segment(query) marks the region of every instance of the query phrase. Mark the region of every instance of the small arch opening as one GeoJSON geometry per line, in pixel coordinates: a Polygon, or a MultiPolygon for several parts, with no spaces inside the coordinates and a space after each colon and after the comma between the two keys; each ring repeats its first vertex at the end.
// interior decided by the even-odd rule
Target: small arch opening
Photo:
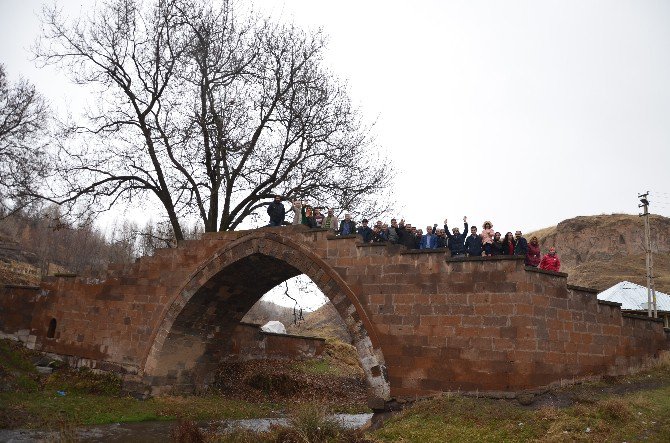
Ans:
{"type": "Polygon", "coordinates": [[[56,329],[57,325],[57,320],[54,318],[52,318],[49,323],[49,325],[47,333],[47,338],[54,338],[55,336],[56,329]]]}

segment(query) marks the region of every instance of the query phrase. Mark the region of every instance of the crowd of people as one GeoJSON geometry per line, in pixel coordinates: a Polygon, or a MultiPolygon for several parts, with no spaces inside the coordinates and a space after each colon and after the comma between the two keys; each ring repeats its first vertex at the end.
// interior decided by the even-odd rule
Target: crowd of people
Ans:
{"type": "Polygon", "coordinates": [[[461,234],[459,227],[448,228],[448,219],[444,220],[443,230],[436,224],[427,226],[425,232],[400,219],[399,223],[394,217],[390,221],[390,225],[378,220],[370,227],[368,219],[362,219],[360,226],[352,219],[350,214],[345,214],[344,219],[339,221],[332,208],[313,207],[303,201],[297,200],[291,202],[292,222],[286,221],[286,212],[281,196],[275,196],[274,201],[269,204],[267,212],[270,217],[269,226],[280,226],[285,224],[304,225],[312,228],[330,229],[335,235],[359,235],[365,243],[376,242],[385,242],[402,245],[409,249],[449,249],[452,257],[463,256],[492,256],[507,255],[524,256],[526,266],[559,272],[560,268],[560,260],[554,247],[550,247],[547,254],[542,255],[537,237],[533,236],[528,242],[521,231],[507,232],[504,237],[493,229],[493,224],[489,221],[484,222],[480,234],[477,227],[468,225],[467,217],[463,217],[464,229],[461,234]],[[326,213],[321,213],[325,209],[326,213]]]}

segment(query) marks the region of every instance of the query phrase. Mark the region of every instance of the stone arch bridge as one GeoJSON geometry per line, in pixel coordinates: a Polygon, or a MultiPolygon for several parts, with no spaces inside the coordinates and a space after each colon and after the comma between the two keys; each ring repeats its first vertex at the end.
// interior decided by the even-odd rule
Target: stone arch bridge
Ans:
{"type": "Polygon", "coordinates": [[[370,407],[382,409],[394,401],[449,391],[512,393],[547,386],[562,380],[627,372],[669,347],[668,334],[659,321],[622,314],[619,304],[598,301],[594,290],[566,285],[566,274],[527,269],[518,257],[450,258],[446,250],[409,251],[398,245],[362,244],[357,236],[334,237],[326,231],[296,226],[223,233],[207,233],[202,239],[182,242],[177,248],[161,250],[128,266],[110,266],[102,275],[48,277],[37,287],[6,286],[0,289],[0,332],[17,337],[36,349],[70,357],[77,364],[124,373],[125,385],[156,394],[167,391],[190,391],[208,386],[215,367],[230,350],[230,333],[253,304],[271,288],[293,276],[307,274],[329,299],[347,325],[366,375],[370,407]]]}

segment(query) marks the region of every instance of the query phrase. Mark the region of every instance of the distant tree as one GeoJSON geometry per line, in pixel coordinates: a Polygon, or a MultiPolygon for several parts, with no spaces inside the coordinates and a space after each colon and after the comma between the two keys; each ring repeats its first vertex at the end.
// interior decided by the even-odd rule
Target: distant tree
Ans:
{"type": "Polygon", "coordinates": [[[345,87],[323,65],[326,40],[321,32],[309,33],[289,25],[279,25],[255,15],[238,13],[228,1],[172,0],[137,2],[130,0],[112,0],[72,24],[64,20],[56,7],[43,10],[44,32],[35,50],[39,60],[62,67],[79,83],[98,87],[97,107],[89,111],[84,121],[71,125],[70,132],[80,144],[68,142],[61,145],[59,169],[65,185],[64,193],[51,198],[62,203],[84,202],[84,207],[105,209],[122,201],[136,204],[150,194],[163,210],[178,241],[184,239],[183,219],[196,216],[206,232],[232,230],[266,204],[275,193],[348,210],[355,209],[371,217],[386,209],[379,198],[394,174],[390,162],[375,148],[370,129],[350,101],[345,87]]]}
{"type": "Polygon", "coordinates": [[[4,66],[0,63],[0,215],[5,216],[15,210],[19,210],[34,202],[37,191],[47,174],[49,163],[44,149],[45,137],[47,133],[49,111],[45,101],[32,84],[22,79],[13,84],[8,81],[4,66]]]}
{"type": "Polygon", "coordinates": [[[111,236],[109,242],[109,261],[117,263],[128,263],[133,261],[138,255],[139,251],[138,238],[140,233],[137,224],[131,221],[124,220],[120,227],[115,223],[111,231],[111,236]]]}
{"type": "Polygon", "coordinates": [[[174,234],[169,224],[163,223],[154,224],[153,220],[149,220],[139,234],[139,256],[152,256],[157,249],[173,247],[174,245],[174,234]]]}

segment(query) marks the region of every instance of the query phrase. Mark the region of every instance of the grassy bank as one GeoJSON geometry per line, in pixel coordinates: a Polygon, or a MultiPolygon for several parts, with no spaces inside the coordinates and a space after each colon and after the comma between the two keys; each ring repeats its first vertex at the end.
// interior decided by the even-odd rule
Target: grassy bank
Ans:
{"type": "MultiPolygon", "coordinates": [[[[364,442],[555,442],[592,441],[631,442],[635,441],[668,442],[670,434],[670,354],[651,368],[632,376],[556,389],[535,398],[531,404],[521,405],[515,401],[495,400],[448,395],[417,402],[409,408],[394,415],[377,430],[365,432],[344,431],[326,417],[333,412],[365,412],[365,405],[345,397],[332,396],[346,367],[338,369],[336,362],[328,359],[296,363],[271,371],[276,365],[263,366],[258,361],[247,367],[226,368],[222,373],[221,385],[231,390],[232,380],[239,380],[237,390],[203,396],[174,397],[168,396],[142,401],[120,394],[121,383],[117,377],[59,367],[52,375],[38,375],[32,362],[40,356],[8,341],[0,341],[0,427],[57,429],[69,426],[153,420],[175,420],[173,435],[176,441],[364,442]],[[271,417],[282,415],[292,419],[292,428],[276,429],[261,435],[245,431],[222,435],[220,430],[202,431],[194,423],[227,419],[271,417]]],[[[339,391],[346,391],[348,387],[339,384],[339,391]]]]}
{"type": "Polygon", "coordinates": [[[0,393],[0,428],[40,428],[51,429],[63,423],[74,425],[85,425],[156,420],[190,419],[195,421],[235,418],[256,418],[277,416],[283,405],[268,403],[253,403],[232,399],[226,399],[218,396],[163,397],[142,401],[129,397],[100,394],[78,393],[68,393],[63,397],[49,390],[31,393],[0,393]]]}
{"type": "Polygon", "coordinates": [[[666,354],[655,366],[635,375],[614,380],[583,384],[552,391],[536,399],[534,404],[524,406],[512,401],[469,398],[453,395],[420,402],[393,417],[382,428],[370,434],[376,441],[391,442],[564,442],[630,442],[635,441],[670,442],[670,355],[666,354]],[[560,407],[553,404],[568,405],[560,407]]]}
{"type": "Polygon", "coordinates": [[[610,442],[640,441],[667,442],[670,435],[670,387],[619,397],[608,396],[590,403],[582,403],[568,408],[543,407],[536,409],[527,409],[510,402],[456,397],[446,397],[417,404],[411,409],[392,419],[372,435],[379,441],[428,442],[522,442],[532,441],[563,442],[585,441],[610,442]]]}
{"type": "Polygon", "coordinates": [[[54,429],[64,425],[72,426],[157,420],[182,420],[203,421],[229,419],[274,417],[283,414],[296,404],[305,403],[321,404],[334,412],[368,412],[364,402],[345,397],[319,401],[313,400],[311,386],[325,393],[330,389],[336,389],[337,376],[341,372],[331,359],[308,361],[280,367],[276,364],[251,362],[234,374],[240,377],[235,388],[226,394],[213,390],[209,395],[177,396],[162,396],[143,401],[121,394],[121,380],[112,374],[97,374],[84,368],[78,370],[57,366],[53,373],[48,375],[39,375],[33,362],[45,359],[40,354],[26,349],[17,343],[0,339],[0,428],[33,428],[54,429]],[[294,395],[288,398],[281,395],[284,390],[294,395]]]}

